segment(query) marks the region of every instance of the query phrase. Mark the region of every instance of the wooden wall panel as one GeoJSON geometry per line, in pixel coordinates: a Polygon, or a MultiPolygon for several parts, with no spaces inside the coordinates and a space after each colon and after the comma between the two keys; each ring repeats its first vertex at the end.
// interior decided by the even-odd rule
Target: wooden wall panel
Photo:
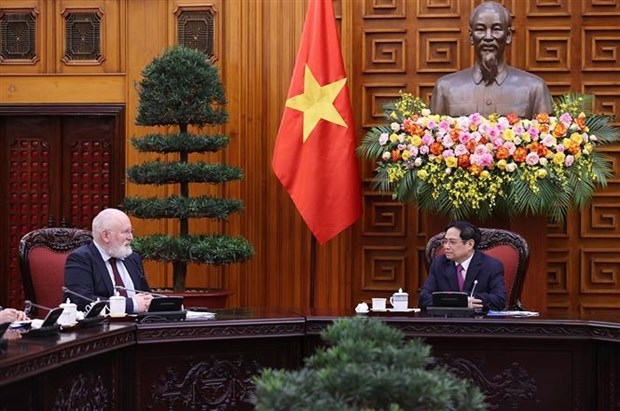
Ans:
{"type": "MultiPolygon", "coordinates": [[[[216,63],[221,69],[228,93],[230,122],[223,130],[233,138],[226,152],[205,157],[211,160],[222,160],[241,167],[246,175],[244,181],[220,187],[205,187],[198,190],[242,198],[247,206],[244,213],[224,223],[193,222],[192,229],[208,231],[217,229],[247,237],[258,253],[247,263],[216,269],[192,265],[189,276],[194,286],[225,286],[233,291],[230,306],[313,307],[350,307],[373,296],[387,296],[400,287],[410,292],[413,301],[427,273],[422,253],[427,239],[445,222],[440,218],[430,219],[420,214],[415,206],[398,204],[370,189],[374,165],[361,160],[364,214],[359,222],[323,247],[315,242],[288,195],[271,171],[271,157],[294,65],[307,6],[307,0],[210,0],[207,4],[215,10],[216,34],[216,63]]],[[[154,130],[134,125],[137,102],[135,86],[145,65],[176,41],[176,13],[183,8],[207,5],[203,0],[2,0],[0,8],[33,7],[41,18],[36,45],[41,57],[33,64],[0,64],[0,104],[117,103],[126,104],[126,167],[150,157],[135,152],[128,139],[154,130]],[[95,6],[103,11],[105,59],[100,65],[70,66],[62,63],[62,9],[95,6]]],[[[473,53],[467,39],[468,13],[482,0],[334,0],[359,139],[371,127],[384,121],[382,106],[405,89],[428,99],[437,77],[473,64],[473,53]]],[[[620,65],[619,0],[547,1],[504,0],[514,17],[515,41],[508,51],[510,63],[544,77],[555,96],[571,90],[595,94],[595,110],[620,117],[620,65]]],[[[620,246],[617,210],[620,200],[620,186],[615,178],[606,190],[598,192],[594,203],[580,214],[574,211],[562,225],[547,224],[548,249],[535,251],[546,253],[548,264],[529,281],[547,281],[549,313],[557,316],[572,310],[586,315],[618,306],[615,266],[620,260],[610,251],[620,246]]],[[[134,220],[137,233],[174,232],[177,228],[171,221],[134,220]]],[[[171,267],[148,262],[148,277],[154,285],[168,285],[171,280],[171,267]]],[[[173,193],[173,188],[126,185],[126,195],[157,195],[173,193]]],[[[620,176],[618,147],[609,147],[616,172],[620,176]]]]}

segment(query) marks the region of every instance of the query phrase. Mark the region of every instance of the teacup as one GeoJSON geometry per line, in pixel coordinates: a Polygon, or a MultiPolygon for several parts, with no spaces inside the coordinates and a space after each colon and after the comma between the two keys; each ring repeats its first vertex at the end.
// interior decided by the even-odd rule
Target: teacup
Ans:
{"type": "Polygon", "coordinates": [[[126,297],[118,295],[109,297],[109,309],[111,317],[124,317],[126,314],[125,307],[126,309],[126,297]]]}
{"type": "Polygon", "coordinates": [[[394,310],[401,311],[407,310],[408,308],[408,300],[409,294],[405,292],[403,292],[401,288],[399,291],[393,294],[390,298],[390,304],[393,306],[394,310]]]}
{"type": "Polygon", "coordinates": [[[386,308],[386,298],[372,298],[372,309],[375,310],[385,310],[386,308]]]}

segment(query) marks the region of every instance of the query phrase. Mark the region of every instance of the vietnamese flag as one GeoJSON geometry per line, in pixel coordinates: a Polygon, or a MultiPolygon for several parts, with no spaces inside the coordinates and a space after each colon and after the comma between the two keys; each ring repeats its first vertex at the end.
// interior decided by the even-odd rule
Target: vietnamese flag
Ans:
{"type": "Polygon", "coordinates": [[[277,137],[272,163],[273,170],[288,192],[304,220],[320,244],[325,243],[359,219],[361,215],[361,183],[355,150],[356,139],[352,112],[333,7],[332,0],[310,0],[299,49],[284,111],[277,137]]]}

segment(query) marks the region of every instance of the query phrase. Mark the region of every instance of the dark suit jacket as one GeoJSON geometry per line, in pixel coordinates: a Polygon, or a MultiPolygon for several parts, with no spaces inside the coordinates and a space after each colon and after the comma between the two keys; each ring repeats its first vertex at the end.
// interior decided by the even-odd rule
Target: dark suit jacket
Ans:
{"type": "MultiPolygon", "coordinates": [[[[95,244],[91,242],[75,250],[68,256],[65,267],[65,287],[74,292],[94,300],[98,298],[105,300],[114,295],[115,291],[105,262],[95,244]]],[[[123,262],[134,284],[134,289],[148,291],[150,290],[144,271],[141,257],[133,252],[129,257],[125,258],[123,262]]],[[[69,298],[78,305],[78,310],[83,311],[90,302],[75,295],[66,293],[64,299],[69,298]]],[[[134,313],[134,308],[132,299],[126,298],[126,313],[134,313]]]]}
{"type": "MultiPolygon", "coordinates": [[[[474,291],[474,297],[482,300],[484,310],[504,310],[506,297],[504,281],[504,270],[502,262],[477,250],[476,250],[468,268],[463,288],[465,292],[470,292],[476,279],[478,282],[474,291]]],[[[419,307],[424,309],[432,304],[432,293],[436,291],[459,291],[456,273],[456,265],[443,254],[434,258],[431,264],[428,277],[420,292],[419,307]]]]}

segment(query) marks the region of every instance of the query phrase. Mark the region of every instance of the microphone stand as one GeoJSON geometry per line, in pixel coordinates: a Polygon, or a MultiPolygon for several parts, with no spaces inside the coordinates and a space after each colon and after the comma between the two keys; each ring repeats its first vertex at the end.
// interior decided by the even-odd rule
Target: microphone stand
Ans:
{"type": "Polygon", "coordinates": [[[117,290],[121,290],[130,291],[136,293],[142,293],[151,295],[154,297],[162,297],[167,298],[168,296],[162,294],[154,293],[153,292],[140,290],[130,289],[123,286],[115,286],[116,291],[117,290]]]}
{"type": "MultiPolygon", "coordinates": [[[[68,293],[90,302],[95,302],[95,300],[91,298],[78,293],[71,290],[64,286],[62,288],[63,292],[68,293]]],[[[101,300],[104,301],[106,300],[101,300]]]]}

